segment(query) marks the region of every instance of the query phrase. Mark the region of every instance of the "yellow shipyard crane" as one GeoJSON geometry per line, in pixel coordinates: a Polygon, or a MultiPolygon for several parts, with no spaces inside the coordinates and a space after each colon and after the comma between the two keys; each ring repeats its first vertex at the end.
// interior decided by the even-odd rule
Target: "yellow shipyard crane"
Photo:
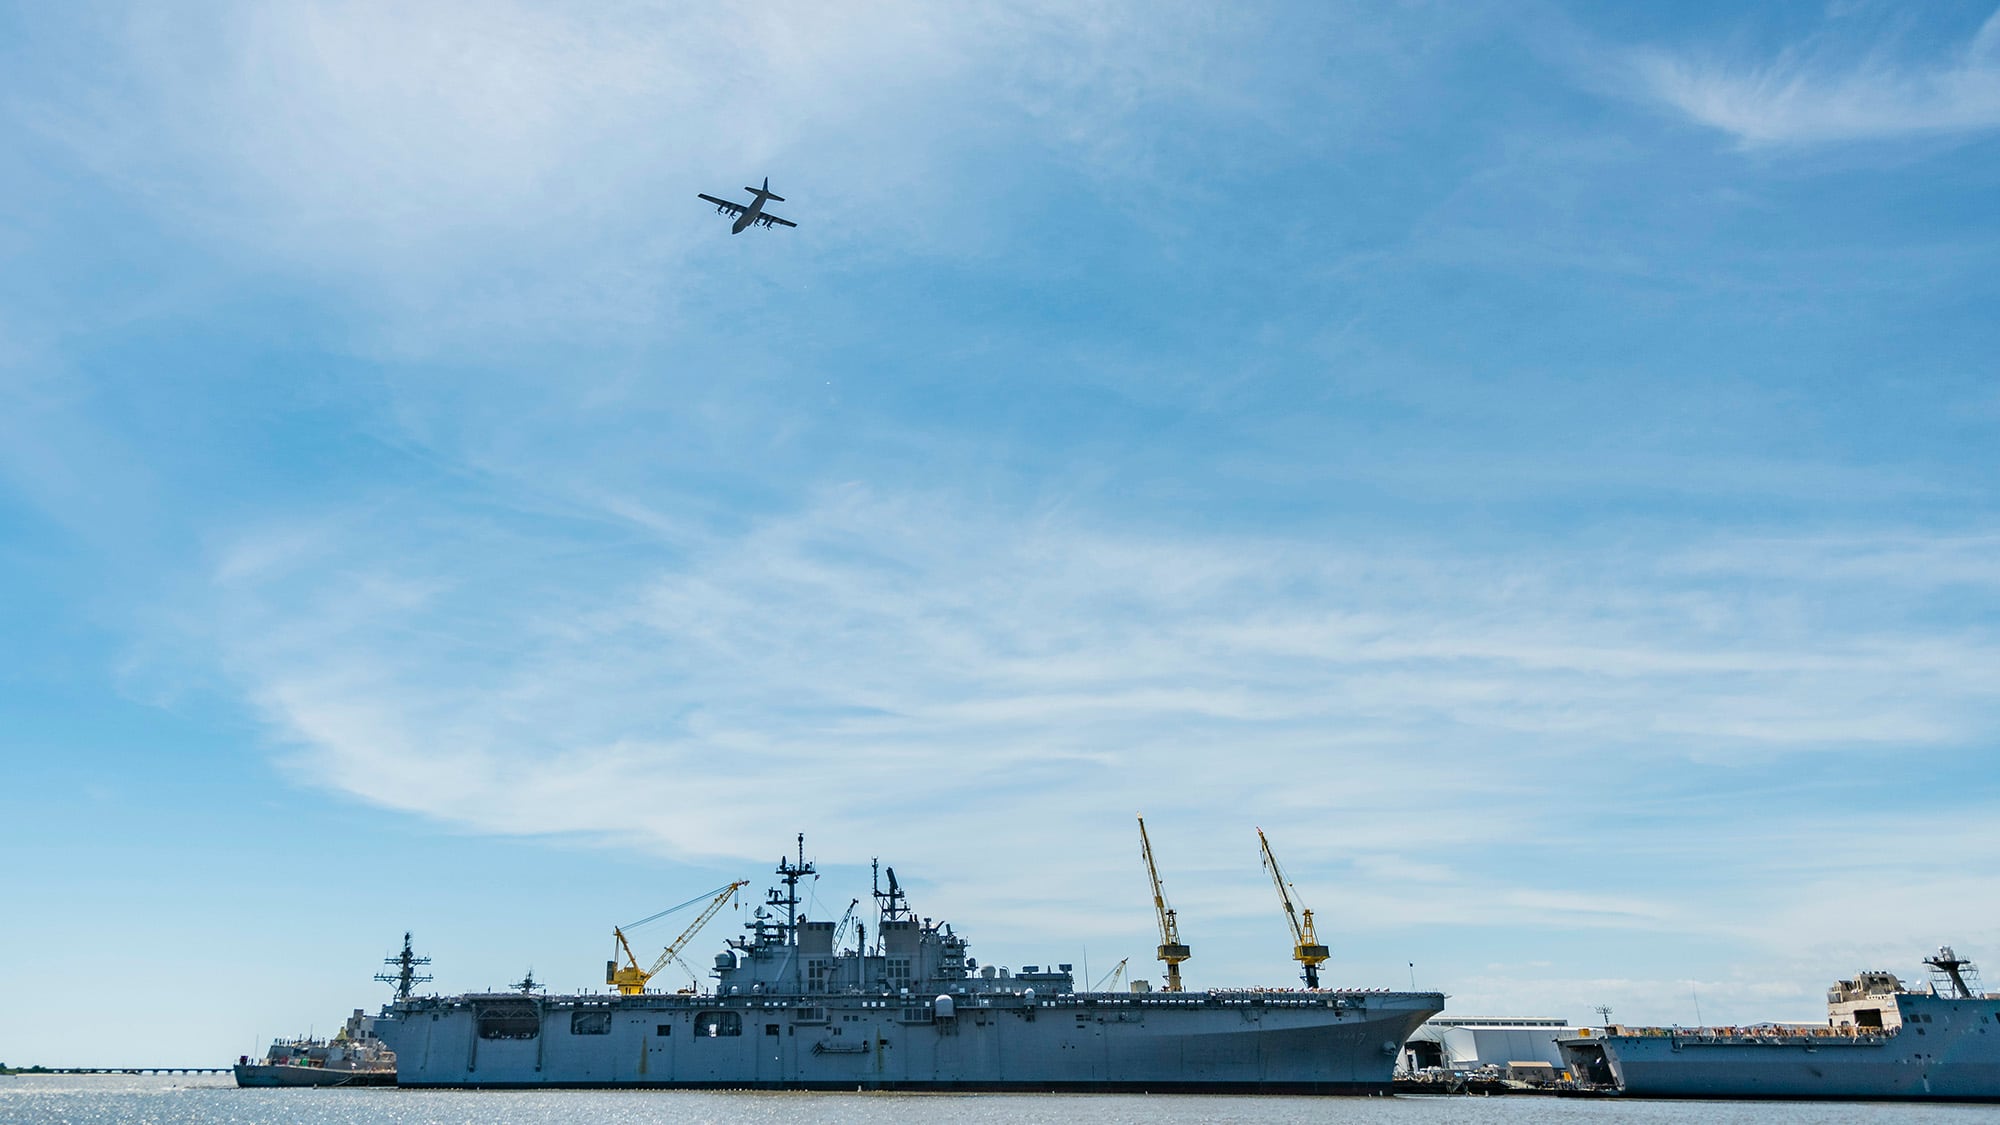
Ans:
{"type": "Polygon", "coordinates": [[[1167,905],[1141,814],[1138,819],[1142,847],[1142,854],[1150,881],[1160,936],[1156,957],[1167,965],[1164,991],[1177,993],[1183,991],[1179,968],[1180,963],[1191,957],[1191,949],[1180,941],[1177,928],[1176,912],[1167,905]]]}
{"type": "Polygon", "coordinates": [[[625,995],[637,995],[643,992],[651,978],[663,969],[670,960],[678,959],[681,950],[695,935],[748,881],[734,881],[726,886],[694,898],[624,927],[613,927],[617,950],[622,951],[626,964],[621,966],[615,956],[606,964],[606,982],[625,995]],[[708,896],[713,896],[702,912],[681,934],[668,944],[649,969],[640,969],[624,931],[655,921],[690,906],[708,896]]]}
{"type": "Polygon", "coordinates": [[[1294,943],[1293,957],[1303,965],[1303,978],[1307,988],[1319,988],[1319,966],[1330,957],[1330,950],[1317,940],[1312,911],[1297,909],[1292,898],[1292,886],[1285,877],[1264,833],[1258,828],[1263,865],[1272,876],[1283,906],[1294,943]]]}
{"type": "Polygon", "coordinates": [[[1123,958],[1112,969],[1091,986],[1090,991],[1097,993],[1108,991],[1118,991],[1124,986],[1127,966],[1130,958],[1123,958]]]}

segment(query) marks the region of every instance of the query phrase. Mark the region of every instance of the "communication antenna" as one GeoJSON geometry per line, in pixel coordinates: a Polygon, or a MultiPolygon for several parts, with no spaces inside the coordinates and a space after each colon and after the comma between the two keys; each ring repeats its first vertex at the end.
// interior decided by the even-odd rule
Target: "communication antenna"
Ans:
{"type": "Polygon", "coordinates": [[[374,976],[375,981],[396,985],[395,1000],[406,1000],[411,998],[414,985],[432,981],[433,977],[428,973],[420,974],[415,971],[417,967],[429,965],[432,959],[427,956],[419,957],[413,954],[411,933],[406,931],[400,953],[384,960],[384,964],[398,969],[395,973],[379,973],[374,976]]]}
{"type": "Polygon", "coordinates": [[[1599,1014],[1602,1022],[1602,1026],[1609,1027],[1611,1024],[1611,1018],[1612,1010],[1611,1006],[1604,1004],[1596,1005],[1593,1010],[1599,1014]]]}
{"type": "Polygon", "coordinates": [[[809,876],[817,879],[815,866],[805,858],[803,850],[803,832],[797,835],[797,860],[781,856],[776,871],[785,888],[782,894],[774,887],[767,894],[766,906],[785,908],[785,921],[783,931],[783,942],[790,948],[794,981],[800,992],[804,991],[803,970],[797,959],[798,932],[803,918],[799,908],[801,900],[798,891],[798,882],[809,876]]]}
{"type": "Polygon", "coordinates": [[[1934,993],[1955,998],[1969,999],[1978,996],[1981,990],[1976,968],[1971,961],[1957,957],[1952,947],[1943,946],[1935,956],[1925,959],[1924,964],[1932,970],[1931,984],[1934,993]]]}

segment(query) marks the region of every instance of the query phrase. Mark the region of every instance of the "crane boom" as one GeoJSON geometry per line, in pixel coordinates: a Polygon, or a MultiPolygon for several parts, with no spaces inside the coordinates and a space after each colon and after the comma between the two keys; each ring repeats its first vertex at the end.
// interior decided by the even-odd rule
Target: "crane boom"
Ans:
{"type": "MultiPolygon", "coordinates": [[[[615,986],[622,995],[636,995],[642,993],[650,979],[662,970],[669,961],[678,959],[680,951],[695,935],[748,881],[742,880],[733,882],[714,892],[710,901],[700,914],[681,934],[668,944],[649,969],[640,969],[622,928],[614,927],[614,936],[628,963],[621,967],[614,960],[607,968],[607,983],[615,986]]],[[[653,916],[657,918],[673,911],[669,910],[653,916]]]]}
{"type": "Polygon", "coordinates": [[[830,947],[837,952],[841,947],[840,943],[853,920],[859,903],[859,899],[855,898],[851,902],[845,913],[836,928],[830,947]]]}
{"type": "Polygon", "coordinates": [[[1308,988],[1319,988],[1319,966],[1330,957],[1330,951],[1316,938],[1312,910],[1298,910],[1293,901],[1291,884],[1287,881],[1264,833],[1258,828],[1263,865],[1272,877],[1280,898],[1294,943],[1293,956],[1303,967],[1303,978],[1308,988]]]}
{"type": "Polygon", "coordinates": [[[1104,992],[1108,983],[1111,991],[1117,991],[1124,982],[1126,969],[1130,958],[1123,958],[1113,968],[1090,987],[1092,992],[1104,992]]]}
{"type": "Polygon", "coordinates": [[[1181,942],[1178,934],[1176,912],[1167,904],[1144,824],[1143,815],[1139,815],[1138,822],[1142,846],[1142,854],[1150,880],[1160,937],[1156,955],[1166,966],[1165,991],[1177,993],[1183,991],[1179,968],[1180,964],[1191,956],[1191,949],[1181,942]]]}

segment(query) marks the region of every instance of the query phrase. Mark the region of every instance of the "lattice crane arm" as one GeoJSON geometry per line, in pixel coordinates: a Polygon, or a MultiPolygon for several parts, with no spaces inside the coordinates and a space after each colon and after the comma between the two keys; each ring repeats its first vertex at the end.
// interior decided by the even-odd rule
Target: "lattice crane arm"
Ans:
{"type": "Polygon", "coordinates": [[[1092,992],[1105,992],[1107,984],[1112,991],[1116,991],[1124,982],[1129,958],[1123,958],[1114,967],[1090,987],[1092,992]]]}
{"type": "Polygon", "coordinates": [[[1260,842],[1263,865],[1272,878],[1280,898],[1295,945],[1303,943],[1304,938],[1297,910],[1291,896],[1289,887],[1276,858],[1265,835],[1259,827],[1257,831],[1260,842]]]}
{"type": "MultiPolygon", "coordinates": [[[[680,950],[748,881],[737,881],[708,894],[713,896],[697,919],[672,942],[664,950],[649,969],[640,969],[622,926],[614,928],[614,938],[626,964],[620,965],[616,957],[607,964],[606,981],[624,995],[640,995],[652,977],[662,970],[669,961],[678,959],[680,950]]],[[[702,895],[656,914],[631,925],[636,927],[676,912],[699,901],[702,895]]]]}
{"type": "Polygon", "coordinates": [[[636,971],[637,967],[636,958],[622,929],[614,926],[614,937],[630,968],[636,971]]]}
{"type": "Polygon", "coordinates": [[[1166,966],[1165,992],[1182,992],[1179,965],[1191,956],[1190,948],[1182,943],[1178,934],[1176,912],[1167,904],[1142,816],[1138,820],[1142,846],[1142,855],[1149,877],[1161,940],[1156,955],[1166,966]]]}
{"type": "Polygon", "coordinates": [[[676,938],[664,949],[649,971],[648,976],[654,975],[661,971],[669,961],[677,959],[685,946],[741,888],[748,885],[747,879],[732,883],[718,892],[697,918],[676,938]]]}
{"type": "Polygon", "coordinates": [[[1312,910],[1296,908],[1290,884],[1260,827],[1257,831],[1264,866],[1271,875],[1281,901],[1293,940],[1293,958],[1301,963],[1305,982],[1309,988],[1318,988],[1319,966],[1329,958],[1331,952],[1317,940],[1312,910]]]}
{"type": "Polygon", "coordinates": [[[859,905],[859,899],[854,897],[836,928],[830,947],[836,951],[841,950],[841,943],[855,916],[855,912],[859,905]]]}

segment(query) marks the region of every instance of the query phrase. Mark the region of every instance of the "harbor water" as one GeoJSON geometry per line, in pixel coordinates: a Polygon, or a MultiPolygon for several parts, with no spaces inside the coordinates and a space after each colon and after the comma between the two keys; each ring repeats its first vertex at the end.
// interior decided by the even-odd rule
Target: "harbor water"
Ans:
{"type": "Polygon", "coordinates": [[[0,1121],[12,1125],[454,1125],[566,1125],[579,1120],[601,1125],[903,1125],[913,1120],[988,1125],[1307,1125],[1336,1120],[1343,1125],[1594,1125],[1598,1122],[1724,1125],[1809,1125],[1992,1121],[1995,1108],[1977,1105],[1577,1100],[1538,1096],[1329,1098],[1235,1096],[860,1094],[643,1091],[476,1091],[373,1089],[238,1089],[227,1076],[22,1076],[0,1077],[0,1121]]]}

